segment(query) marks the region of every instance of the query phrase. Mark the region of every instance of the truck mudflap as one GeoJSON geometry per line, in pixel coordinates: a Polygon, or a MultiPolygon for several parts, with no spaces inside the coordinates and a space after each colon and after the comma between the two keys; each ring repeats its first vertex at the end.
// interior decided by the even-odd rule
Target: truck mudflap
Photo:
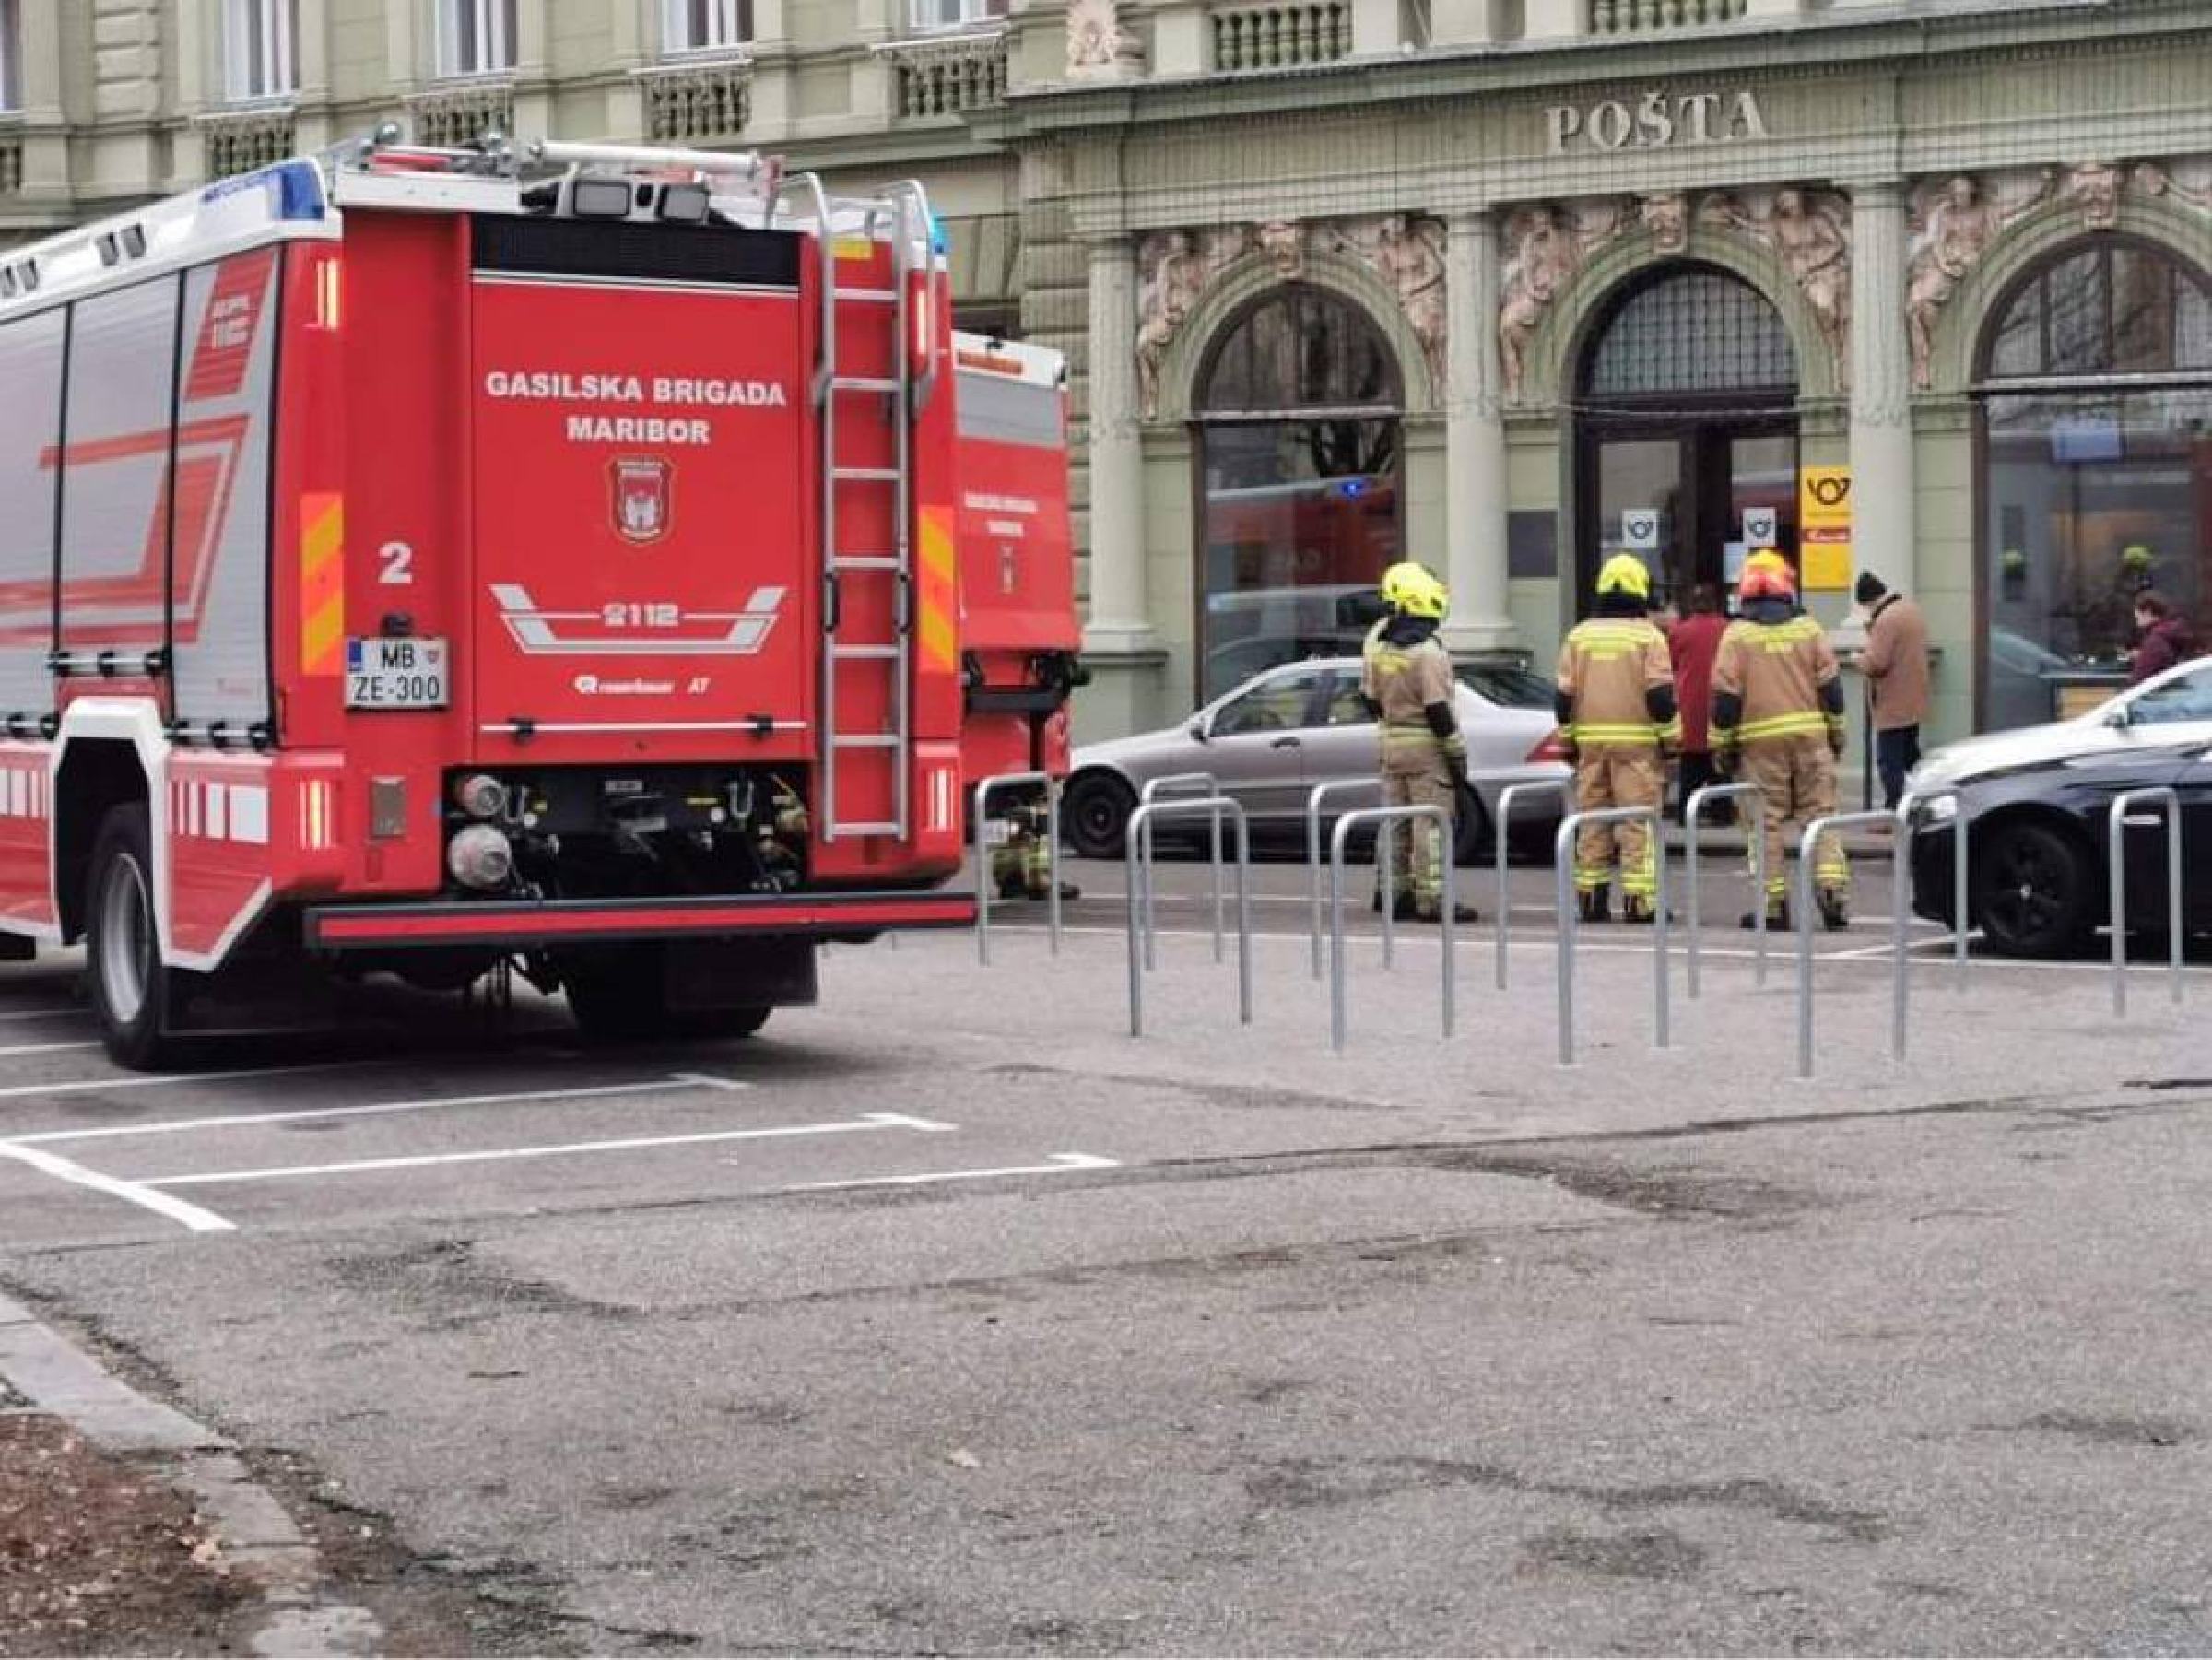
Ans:
{"type": "Polygon", "coordinates": [[[846,892],[560,901],[465,901],[312,906],[303,913],[306,945],[322,951],[465,947],[528,947],[751,935],[839,938],[893,930],[957,929],[973,926],[977,904],[971,892],[850,891],[846,892]]]}

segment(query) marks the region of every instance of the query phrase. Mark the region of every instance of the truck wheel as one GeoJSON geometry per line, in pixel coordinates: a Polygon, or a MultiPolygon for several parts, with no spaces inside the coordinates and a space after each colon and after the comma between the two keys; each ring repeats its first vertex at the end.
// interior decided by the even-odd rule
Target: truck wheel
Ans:
{"type": "Polygon", "coordinates": [[[157,1069],[173,1060],[177,1046],[167,1031],[172,973],[160,964],[153,901],[148,812],[142,803],[110,808],[97,834],[85,904],[88,962],[95,1012],[106,1049],[117,1064],[135,1070],[157,1069]]]}
{"type": "Polygon", "coordinates": [[[754,1035],[768,1019],[772,1008],[762,1005],[708,1010],[670,1010],[664,1001],[660,952],[651,947],[596,955],[585,961],[564,964],[563,978],[572,1017],[588,1037],[606,1042],[630,1042],[666,1037],[742,1039],[754,1035]]]}

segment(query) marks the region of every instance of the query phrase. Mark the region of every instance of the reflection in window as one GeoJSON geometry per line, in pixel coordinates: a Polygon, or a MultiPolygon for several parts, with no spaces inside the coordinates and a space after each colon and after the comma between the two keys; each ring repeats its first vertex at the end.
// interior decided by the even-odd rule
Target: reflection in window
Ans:
{"type": "Polygon", "coordinates": [[[1201,384],[1200,691],[1207,699],[1277,663],[1357,652],[1376,613],[1373,584],[1402,547],[1400,387],[1394,357],[1374,325],[1352,303],[1325,290],[1296,285],[1276,290],[1245,312],[1218,342],[1201,384]]]}
{"type": "Polygon", "coordinates": [[[1324,671],[1316,669],[1273,676],[1245,695],[1224,706],[1216,717],[1211,735],[1218,737],[1253,733],[1288,730],[1308,725],[1308,712],[1324,671]]]}
{"type": "Polygon", "coordinates": [[[2160,591],[2203,638],[2212,600],[2212,291],[2202,276],[2159,250],[2115,235],[2073,245],[2016,287],[1985,335],[1981,410],[1985,439],[1983,491],[1988,620],[1983,724],[2005,727],[2053,719],[2066,687],[2124,679],[2134,637],[2134,596],[2147,587],[2160,591]]]}
{"type": "Polygon", "coordinates": [[[500,73],[514,68],[516,30],[515,0],[441,0],[442,21],[441,47],[442,74],[458,77],[500,73]]]}
{"type": "Polygon", "coordinates": [[[295,0],[227,0],[224,15],[225,91],[230,101],[249,101],[280,97],[296,91],[295,28],[295,0]]]}

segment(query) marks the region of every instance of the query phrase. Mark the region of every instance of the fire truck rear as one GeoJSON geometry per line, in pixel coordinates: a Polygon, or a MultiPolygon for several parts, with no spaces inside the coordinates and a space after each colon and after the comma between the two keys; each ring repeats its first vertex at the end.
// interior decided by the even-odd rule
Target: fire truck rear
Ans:
{"type": "MultiPolygon", "coordinates": [[[[956,333],[952,344],[957,389],[958,536],[964,699],[962,766],[969,783],[994,774],[1041,771],[1064,779],[1069,771],[1069,697],[1088,677],[1079,662],[1080,627],[1076,606],[1068,486],[1065,359],[1059,352],[1036,346],[956,333]]],[[[993,805],[1006,806],[1018,798],[1010,791],[993,805]]]]}
{"type": "Polygon", "coordinates": [[[85,938],[102,1034],[126,1065],[160,1065],[181,1035],[296,1019],[300,999],[381,971],[446,989],[518,970],[600,1031],[751,1031],[775,1005],[812,1000],[817,941],[970,922],[971,897],[932,889],[959,868],[961,698],[947,277],[920,187],[845,202],[754,157],[547,144],[520,158],[369,143],[321,162],[289,161],[0,258],[0,950],[85,938]]]}

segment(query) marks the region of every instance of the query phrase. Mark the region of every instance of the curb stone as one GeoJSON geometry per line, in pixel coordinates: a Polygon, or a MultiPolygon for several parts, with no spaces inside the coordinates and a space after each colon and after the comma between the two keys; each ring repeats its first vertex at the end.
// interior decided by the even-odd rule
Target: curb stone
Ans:
{"type": "Polygon", "coordinates": [[[257,1654],[301,1656],[301,1660],[342,1660],[376,1654],[382,1629],[368,1610],[324,1598],[320,1554],[280,1503],[253,1479],[230,1440],[132,1389],[4,1293],[0,1295],[0,1383],[31,1403],[32,1408],[60,1418],[94,1443],[113,1453],[153,1456],[165,1481],[190,1496],[214,1525],[229,1565],[261,1592],[264,1613],[251,1647],[257,1654]]]}

